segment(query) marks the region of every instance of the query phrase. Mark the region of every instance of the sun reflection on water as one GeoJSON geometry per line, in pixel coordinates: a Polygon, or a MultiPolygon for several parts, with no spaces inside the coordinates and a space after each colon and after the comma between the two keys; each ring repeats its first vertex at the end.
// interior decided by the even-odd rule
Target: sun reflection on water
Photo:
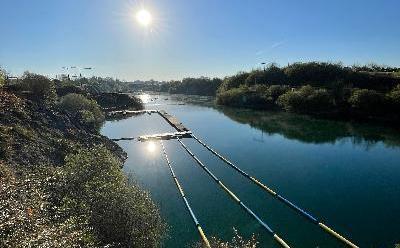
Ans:
{"type": "Polygon", "coordinates": [[[141,94],[138,96],[142,101],[144,103],[149,103],[150,101],[150,95],[148,94],[141,94]]]}
{"type": "Polygon", "coordinates": [[[152,154],[153,153],[155,152],[157,147],[156,148],[156,144],[152,141],[149,141],[147,144],[146,148],[148,152],[152,154]]]}

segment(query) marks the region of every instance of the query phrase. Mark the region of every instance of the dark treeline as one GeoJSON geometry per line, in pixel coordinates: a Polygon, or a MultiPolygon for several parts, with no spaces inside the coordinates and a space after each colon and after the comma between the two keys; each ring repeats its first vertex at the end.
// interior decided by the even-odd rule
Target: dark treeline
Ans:
{"type": "Polygon", "coordinates": [[[333,88],[340,84],[344,87],[353,88],[363,88],[384,91],[392,89],[395,85],[399,83],[399,78],[396,77],[396,72],[400,72],[400,68],[395,69],[393,68],[385,69],[382,67],[359,66],[347,67],[339,63],[310,62],[308,63],[295,63],[284,67],[280,67],[275,64],[271,64],[263,70],[256,70],[249,72],[241,72],[233,76],[225,78],[221,89],[226,90],[239,87],[241,85],[245,85],[249,86],[257,84],[266,85],[287,85],[295,87],[298,86],[309,85],[316,87],[333,88]],[[380,74],[375,69],[379,69],[384,72],[392,69],[393,73],[386,73],[380,74]]]}
{"type": "Polygon", "coordinates": [[[222,83],[222,80],[218,78],[213,78],[201,77],[199,78],[185,78],[181,81],[171,81],[160,85],[160,91],[164,92],[168,92],[172,94],[181,94],[198,95],[215,96],[218,89],[222,83]]]}
{"type": "Polygon", "coordinates": [[[283,67],[272,64],[262,70],[256,70],[249,72],[241,72],[233,76],[224,79],[217,93],[217,103],[223,105],[261,109],[282,110],[299,113],[330,117],[362,119],[371,119],[392,122],[400,122],[400,77],[398,76],[399,68],[386,68],[375,66],[359,66],[347,67],[337,63],[308,62],[310,63],[297,63],[283,67]]]}

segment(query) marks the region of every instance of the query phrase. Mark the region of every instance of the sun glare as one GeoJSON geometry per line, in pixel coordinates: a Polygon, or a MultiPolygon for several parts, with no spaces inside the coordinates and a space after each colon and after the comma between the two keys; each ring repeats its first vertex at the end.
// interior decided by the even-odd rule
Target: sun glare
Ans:
{"type": "Polygon", "coordinates": [[[152,21],[152,17],[150,13],[146,10],[144,9],[142,9],[136,13],[136,19],[138,22],[140,24],[145,27],[149,26],[150,25],[152,21]]]}
{"type": "Polygon", "coordinates": [[[143,103],[148,103],[150,102],[150,98],[151,98],[149,94],[142,94],[138,96],[140,98],[143,103]]]}
{"type": "Polygon", "coordinates": [[[153,153],[154,153],[155,149],[156,151],[156,146],[154,142],[150,141],[149,143],[148,141],[147,148],[148,152],[153,153]]]}

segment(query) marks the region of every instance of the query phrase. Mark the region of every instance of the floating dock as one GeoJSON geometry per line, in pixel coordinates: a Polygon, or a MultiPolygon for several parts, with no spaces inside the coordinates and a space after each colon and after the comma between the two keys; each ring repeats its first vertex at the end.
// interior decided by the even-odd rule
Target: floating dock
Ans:
{"type": "Polygon", "coordinates": [[[177,118],[167,113],[166,111],[162,110],[141,110],[133,111],[127,110],[124,110],[120,111],[112,111],[108,113],[108,116],[112,117],[119,116],[126,116],[143,114],[147,114],[152,115],[150,114],[156,113],[158,114],[164,119],[175,129],[179,132],[189,132],[190,130],[183,125],[177,118]]]}
{"type": "Polygon", "coordinates": [[[178,119],[173,116],[169,114],[165,111],[164,110],[160,110],[159,112],[158,110],[158,114],[163,118],[174,128],[179,132],[186,132],[191,131],[185,127],[178,119]]]}

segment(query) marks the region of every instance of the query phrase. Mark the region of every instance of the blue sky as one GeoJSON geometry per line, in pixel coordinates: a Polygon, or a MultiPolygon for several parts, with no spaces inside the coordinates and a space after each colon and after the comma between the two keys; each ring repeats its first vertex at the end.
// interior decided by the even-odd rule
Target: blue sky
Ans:
{"type": "Polygon", "coordinates": [[[192,76],[216,76],[221,77],[241,71],[259,67],[260,62],[276,62],[282,65],[292,62],[316,60],[323,61],[341,61],[346,64],[375,62],[381,64],[400,66],[400,1],[396,0],[301,0],[155,0],[149,1],[123,0],[1,0],[0,28],[2,32],[0,44],[0,66],[14,74],[19,74],[26,70],[53,76],[64,71],[60,67],[67,66],[94,67],[93,74],[104,76],[110,76],[128,80],[143,79],[169,80],[192,76]],[[140,26],[135,19],[135,13],[144,7],[153,15],[153,23],[147,28],[140,26]]]}

